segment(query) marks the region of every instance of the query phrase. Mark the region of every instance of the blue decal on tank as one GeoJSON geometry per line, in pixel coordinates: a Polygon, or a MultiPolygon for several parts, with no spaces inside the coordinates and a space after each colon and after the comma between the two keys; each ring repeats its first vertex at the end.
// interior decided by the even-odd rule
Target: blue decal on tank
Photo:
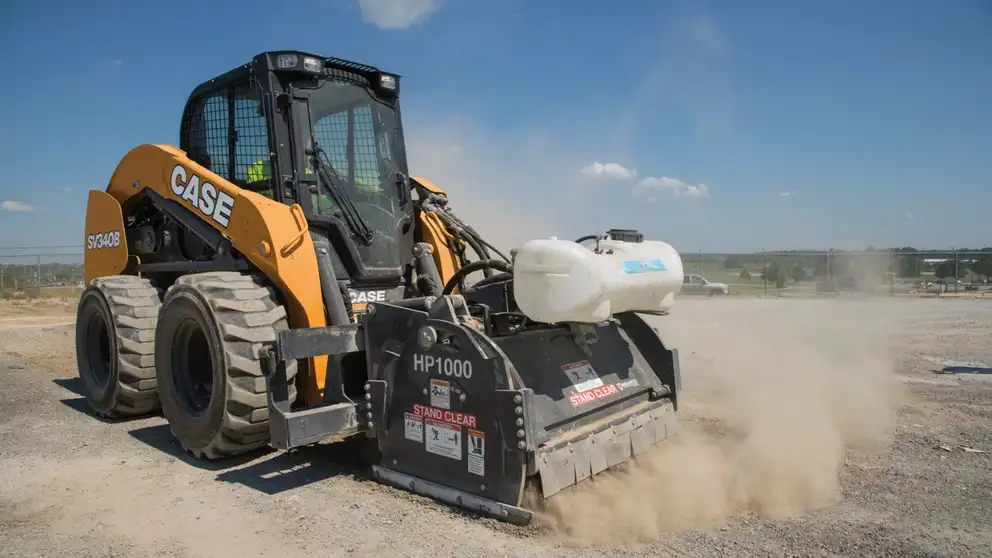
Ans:
{"type": "Polygon", "coordinates": [[[666,271],[666,267],[660,259],[654,259],[650,260],[627,260],[622,262],[622,266],[626,274],[643,273],[648,273],[666,271]]]}

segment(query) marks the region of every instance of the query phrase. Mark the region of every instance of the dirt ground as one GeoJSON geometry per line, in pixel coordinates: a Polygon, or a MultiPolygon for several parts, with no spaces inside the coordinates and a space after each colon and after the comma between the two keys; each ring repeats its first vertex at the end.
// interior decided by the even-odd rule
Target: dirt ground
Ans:
{"type": "Polygon", "coordinates": [[[217,466],[196,463],[180,453],[161,417],[113,423],[93,419],[76,391],[71,303],[0,305],[0,556],[289,556],[311,554],[338,556],[842,556],[990,556],[992,547],[992,302],[972,299],[785,300],[685,298],[671,316],[655,319],[666,341],[681,350],[683,383],[681,433],[622,474],[607,475],[554,499],[536,524],[522,529],[483,520],[372,482],[341,447],[322,445],[287,453],[269,452],[217,466]]]}

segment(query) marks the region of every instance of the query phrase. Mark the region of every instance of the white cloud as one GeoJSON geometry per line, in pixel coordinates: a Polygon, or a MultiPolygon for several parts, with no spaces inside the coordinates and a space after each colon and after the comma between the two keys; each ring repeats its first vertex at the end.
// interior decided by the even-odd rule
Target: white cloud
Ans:
{"type": "Polygon", "coordinates": [[[599,176],[623,179],[629,179],[634,178],[638,175],[636,169],[627,168],[617,163],[609,163],[603,164],[598,162],[595,162],[582,168],[581,173],[588,176],[599,176]]]}
{"type": "Polygon", "coordinates": [[[0,201],[0,210],[10,212],[32,212],[36,210],[35,207],[23,202],[9,200],[0,201]]]}
{"type": "Polygon", "coordinates": [[[113,59],[109,61],[109,64],[114,67],[118,67],[122,66],[123,62],[123,60],[119,59],[113,59]]]}
{"type": "Polygon", "coordinates": [[[905,215],[908,219],[915,219],[915,214],[911,212],[906,212],[905,215]]]}
{"type": "Polygon", "coordinates": [[[63,187],[59,189],[64,193],[70,193],[71,189],[67,187],[63,187]]]}
{"type": "Polygon", "coordinates": [[[797,192],[795,191],[783,191],[785,192],[780,192],[779,195],[780,197],[784,197],[786,198],[791,197],[797,194],[797,192]]]}
{"type": "Polygon", "coordinates": [[[405,29],[424,22],[440,7],[440,0],[358,0],[363,19],[381,29],[398,30],[405,29]]]}
{"type": "Polygon", "coordinates": [[[649,177],[640,181],[633,191],[633,195],[644,198],[653,203],[663,196],[682,197],[700,199],[710,198],[708,187],[704,184],[693,185],[676,178],[666,177],[649,177]]]}

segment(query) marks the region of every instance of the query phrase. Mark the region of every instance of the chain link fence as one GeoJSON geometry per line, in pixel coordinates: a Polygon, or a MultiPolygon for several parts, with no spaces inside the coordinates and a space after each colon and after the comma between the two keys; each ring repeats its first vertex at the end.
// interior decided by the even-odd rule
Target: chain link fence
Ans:
{"type": "MultiPolygon", "coordinates": [[[[952,249],[927,251],[904,250],[826,251],[767,251],[743,253],[682,252],[684,272],[683,293],[773,296],[814,296],[856,294],[890,295],[992,295],[992,249],[974,250],[952,249]]],[[[82,251],[79,246],[28,246],[0,248],[0,298],[77,297],[83,288],[82,251]]]]}
{"type": "Polygon", "coordinates": [[[83,287],[82,251],[78,245],[72,246],[33,246],[0,248],[0,299],[63,298],[71,298],[78,297],[83,287]]]}
{"type": "Polygon", "coordinates": [[[733,294],[747,294],[777,296],[872,295],[946,295],[951,294],[984,296],[992,293],[992,250],[952,250],[942,251],[875,250],[857,251],[830,250],[820,251],[767,251],[747,253],[682,253],[685,279],[682,292],[721,293],[721,289],[733,294]]]}

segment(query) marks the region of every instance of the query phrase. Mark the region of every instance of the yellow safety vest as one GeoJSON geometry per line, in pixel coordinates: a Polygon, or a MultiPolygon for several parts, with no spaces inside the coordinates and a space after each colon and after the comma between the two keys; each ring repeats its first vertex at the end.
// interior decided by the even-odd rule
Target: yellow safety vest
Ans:
{"type": "MultiPolygon", "coordinates": [[[[255,162],[249,166],[247,173],[248,183],[254,183],[267,180],[271,178],[271,164],[269,160],[263,159],[255,162]]],[[[375,179],[369,180],[361,180],[365,177],[358,177],[355,186],[360,190],[364,191],[366,195],[369,195],[381,192],[381,187],[375,179]]],[[[310,169],[306,169],[308,175],[311,173],[310,169]]],[[[329,203],[328,199],[325,203],[329,203]]]]}
{"type": "Polygon", "coordinates": [[[248,168],[248,182],[251,183],[267,180],[271,178],[271,163],[267,160],[263,159],[255,162],[248,168]]]}

